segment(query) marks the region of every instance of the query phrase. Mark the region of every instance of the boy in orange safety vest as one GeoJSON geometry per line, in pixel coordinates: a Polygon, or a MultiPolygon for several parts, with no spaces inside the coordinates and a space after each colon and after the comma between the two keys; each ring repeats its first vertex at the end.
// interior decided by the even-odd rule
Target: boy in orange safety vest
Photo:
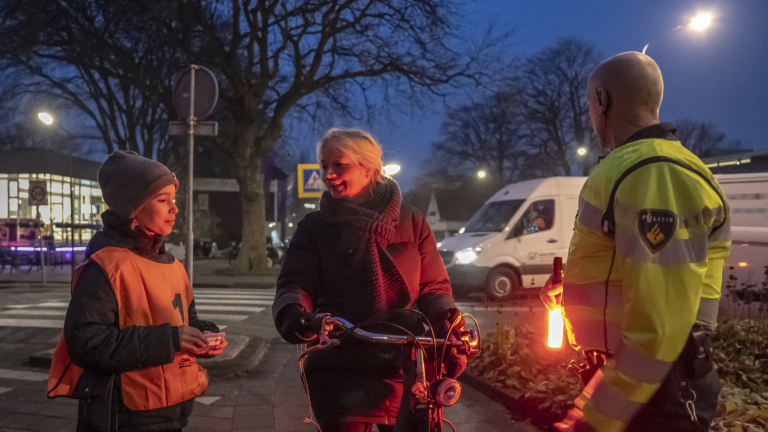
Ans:
{"type": "Polygon", "coordinates": [[[180,431],[185,426],[193,408],[194,399],[208,388],[207,372],[197,364],[197,356],[214,356],[223,353],[226,341],[209,351],[206,335],[219,331],[215,323],[198,319],[191,287],[184,268],[164,247],[163,236],[170,235],[178,209],[174,203],[178,181],[166,166],[129,151],[117,151],[110,155],[98,171],[98,178],[104,200],[110,208],[102,214],[104,229],[96,233],[86,248],[86,260],[73,275],[71,300],[65,320],[63,339],[56,348],[49,377],[49,397],[66,396],[79,398],[78,431],[115,431],[148,432],[180,431]]]}

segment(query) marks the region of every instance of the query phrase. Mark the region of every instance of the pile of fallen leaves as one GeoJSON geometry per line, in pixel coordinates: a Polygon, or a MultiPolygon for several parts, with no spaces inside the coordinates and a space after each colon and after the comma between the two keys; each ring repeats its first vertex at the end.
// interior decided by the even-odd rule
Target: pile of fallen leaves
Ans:
{"type": "MultiPolygon", "coordinates": [[[[565,370],[571,360],[584,361],[579,354],[567,347],[556,350],[545,347],[545,330],[522,325],[514,328],[499,328],[483,336],[483,353],[472,361],[467,371],[503,390],[517,401],[517,410],[535,424],[549,425],[563,418],[582,388],[580,380],[565,370]]],[[[725,321],[720,323],[713,339],[714,357],[723,388],[721,392],[717,415],[710,430],[718,432],[768,432],[768,321],[725,321]]]]}
{"type": "Polygon", "coordinates": [[[714,357],[723,388],[720,394],[717,416],[711,430],[719,432],[754,432],[767,430],[768,420],[768,322],[762,321],[720,321],[716,334],[713,339],[714,357]]]}
{"type": "Polygon", "coordinates": [[[561,420],[572,406],[575,398],[581,391],[581,381],[565,369],[572,359],[579,361],[579,353],[569,348],[553,350],[546,347],[543,342],[545,334],[526,325],[513,328],[499,328],[484,335],[482,343],[482,353],[469,364],[468,372],[502,389],[517,401],[517,410],[534,423],[545,425],[561,420]]]}

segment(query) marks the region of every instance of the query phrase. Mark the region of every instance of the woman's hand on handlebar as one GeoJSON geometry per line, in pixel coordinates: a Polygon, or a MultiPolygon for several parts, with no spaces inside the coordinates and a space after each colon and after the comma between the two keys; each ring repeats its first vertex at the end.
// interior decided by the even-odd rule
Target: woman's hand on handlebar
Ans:
{"type": "Polygon", "coordinates": [[[282,317],[280,329],[280,333],[284,340],[290,343],[297,344],[305,343],[313,339],[316,335],[317,330],[312,325],[315,320],[315,316],[311,313],[307,312],[304,308],[296,304],[292,304],[285,307],[281,314],[282,317]]]}
{"type": "MultiPolygon", "coordinates": [[[[444,315],[444,320],[435,329],[436,337],[440,339],[460,340],[461,336],[461,332],[465,330],[466,322],[458,308],[450,308],[443,311],[444,315]],[[451,326],[455,321],[455,325],[451,326]],[[450,336],[448,333],[450,328],[450,336]]],[[[443,371],[445,375],[454,378],[458,377],[464,370],[467,365],[467,356],[459,353],[457,349],[453,348],[446,350],[443,360],[443,371]]]]}

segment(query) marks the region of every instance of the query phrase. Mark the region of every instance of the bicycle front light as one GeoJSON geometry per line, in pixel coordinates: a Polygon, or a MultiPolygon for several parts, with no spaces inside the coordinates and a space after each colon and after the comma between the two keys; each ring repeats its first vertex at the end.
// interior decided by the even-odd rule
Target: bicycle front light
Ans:
{"type": "Polygon", "coordinates": [[[456,259],[459,264],[468,264],[474,261],[482,250],[481,248],[477,247],[473,248],[468,248],[461,250],[456,253],[456,259]]]}
{"type": "Polygon", "coordinates": [[[456,380],[449,378],[442,378],[431,383],[429,389],[432,397],[440,407],[449,407],[455,404],[458,400],[461,394],[462,388],[461,384],[456,380]]]}

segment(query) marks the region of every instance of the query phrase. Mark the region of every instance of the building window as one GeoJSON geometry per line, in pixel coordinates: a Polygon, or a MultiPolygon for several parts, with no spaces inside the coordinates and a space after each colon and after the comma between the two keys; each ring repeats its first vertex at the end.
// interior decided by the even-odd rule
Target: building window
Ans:
{"type": "Polygon", "coordinates": [[[0,219],[8,219],[8,180],[0,180],[0,219]]]}
{"type": "Polygon", "coordinates": [[[198,197],[198,208],[201,210],[205,210],[205,211],[209,210],[209,195],[207,194],[199,194],[198,197]]]}

